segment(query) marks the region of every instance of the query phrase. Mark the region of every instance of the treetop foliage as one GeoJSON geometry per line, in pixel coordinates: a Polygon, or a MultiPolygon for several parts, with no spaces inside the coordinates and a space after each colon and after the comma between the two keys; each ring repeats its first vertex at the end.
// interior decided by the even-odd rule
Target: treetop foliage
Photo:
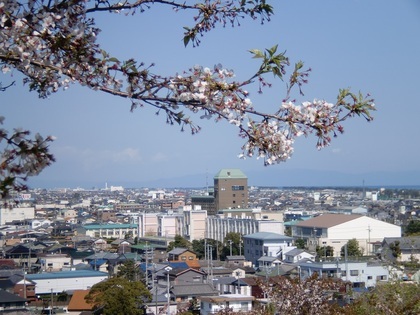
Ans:
{"type": "MultiPolygon", "coordinates": [[[[297,104],[294,98],[295,93],[303,96],[303,85],[307,83],[310,70],[300,61],[293,65],[283,51],[279,53],[277,44],[267,49],[250,49],[251,56],[261,62],[248,78],[234,81],[234,72],[218,64],[214,67],[194,66],[180,74],[162,75],[153,72],[154,63],[149,65],[137,59],[120,60],[117,56],[112,56],[98,44],[97,39],[101,32],[91,14],[110,13],[140,14],[156,5],[170,6],[175,12],[186,10],[195,12],[192,26],[184,27],[184,44],[197,46],[205,34],[220,24],[224,26],[240,25],[240,19],[249,18],[265,23],[269,21],[274,9],[266,0],[217,0],[195,1],[157,0],[116,1],[58,0],[52,1],[34,0],[18,1],[7,0],[0,3],[0,68],[4,74],[18,71],[24,75],[24,83],[42,98],[74,84],[129,100],[132,110],[144,106],[155,108],[157,114],[164,113],[167,124],[178,124],[182,130],[189,129],[193,135],[202,129],[192,118],[197,114],[201,118],[213,118],[216,122],[225,121],[237,127],[240,137],[244,139],[240,158],[255,156],[263,159],[265,166],[286,161],[293,153],[294,140],[298,137],[313,134],[317,137],[317,148],[328,146],[333,137],[344,132],[343,121],[356,116],[364,117],[368,121],[372,120],[371,112],[376,109],[370,96],[352,92],[348,89],[341,89],[334,103],[319,98],[297,104]],[[247,87],[258,84],[260,92],[270,84],[265,80],[268,73],[284,81],[286,87],[283,99],[274,103],[270,112],[261,111],[251,101],[247,87]]],[[[35,156],[39,165],[37,172],[53,161],[50,156],[35,156]]],[[[19,168],[25,172],[25,165],[23,161],[19,168]]]]}

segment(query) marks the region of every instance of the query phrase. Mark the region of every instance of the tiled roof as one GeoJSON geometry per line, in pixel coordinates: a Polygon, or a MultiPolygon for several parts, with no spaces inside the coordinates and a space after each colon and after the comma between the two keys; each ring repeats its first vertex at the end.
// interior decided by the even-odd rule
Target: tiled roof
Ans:
{"type": "Polygon", "coordinates": [[[77,311],[92,310],[93,306],[93,305],[88,303],[85,301],[85,297],[89,292],[91,290],[75,290],[71,299],[68,305],[68,310],[71,311],[77,311]]]}
{"type": "Polygon", "coordinates": [[[168,252],[168,254],[177,255],[179,255],[187,251],[190,251],[186,248],[182,248],[176,247],[178,248],[175,248],[168,252]]]}
{"type": "Polygon", "coordinates": [[[336,214],[325,214],[303,221],[302,221],[296,224],[296,226],[303,227],[309,227],[314,228],[312,227],[323,228],[328,228],[348,222],[359,218],[363,216],[359,215],[336,214]]]}
{"type": "Polygon", "coordinates": [[[171,290],[173,294],[177,297],[186,296],[191,296],[212,295],[217,295],[219,291],[215,291],[210,284],[205,283],[203,284],[197,284],[179,285],[175,285],[171,290]]]}
{"type": "Polygon", "coordinates": [[[384,238],[383,243],[388,244],[394,243],[395,242],[399,242],[399,246],[401,250],[419,250],[420,248],[420,236],[410,236],[408,237],[403,237],[397,238],[399,237],[392,238],[388,237],[384,238]]]}

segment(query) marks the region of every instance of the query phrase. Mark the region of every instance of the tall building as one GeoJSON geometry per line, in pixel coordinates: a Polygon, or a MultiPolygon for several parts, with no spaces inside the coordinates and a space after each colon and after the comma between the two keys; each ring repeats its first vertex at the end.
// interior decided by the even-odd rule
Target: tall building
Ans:
{"type": "Polygon", "coordinates": [[[248,188],[247,177],[241,170],[237,169],[221,169],[214,177],[214,192],[215,204],[216,210],[232,208],[247,208],[248,204],[248,188]]]}

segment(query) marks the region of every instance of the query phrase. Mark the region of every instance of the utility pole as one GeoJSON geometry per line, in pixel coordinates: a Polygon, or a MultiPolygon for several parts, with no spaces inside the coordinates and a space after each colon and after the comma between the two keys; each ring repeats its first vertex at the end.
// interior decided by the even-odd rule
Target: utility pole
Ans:
{"type": "Polygon", "coordinates": [[[371,242],[370,237],[371,229],[369,224],[368,227],[368,247],[367,245],[368,249],[368,253],[366,254],[370,255],[371,254],[370,247],[371,243],[370,245],[371,242]]]}

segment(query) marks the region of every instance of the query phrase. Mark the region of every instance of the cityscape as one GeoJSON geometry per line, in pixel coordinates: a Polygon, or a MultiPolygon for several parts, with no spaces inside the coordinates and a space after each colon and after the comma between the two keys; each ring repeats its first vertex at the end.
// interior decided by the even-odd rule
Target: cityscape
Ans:
{"type": "Polygon", "coordinates": [[[48,312],[79,314],[93,311],[95,307],[84,300],[90,289],[120,273],[128,261],[132,262],[150,293],[150,299],[144,311],[148,314],[174,314],[198,300],[195,312],[205,315],[215,313],[228,306],[234,310],[249,311],[258,304],[267,301],[257,280],[281,277],[303,281],[314,276],[342,281],[351,284],[351,293],[344,302],[389,281],[419,283],[420,235],[420,190],[413,189],[320,187],[257,187],[248,185],[248,177],[239,169],[222,169],[213,176],[212,185],[200,188],[128,188],[106,184],[100,189],[33,189],[16,195],[0,212],[2,258],[0,262],[2,307],[18,314],[36,314],[48,312]]]}

